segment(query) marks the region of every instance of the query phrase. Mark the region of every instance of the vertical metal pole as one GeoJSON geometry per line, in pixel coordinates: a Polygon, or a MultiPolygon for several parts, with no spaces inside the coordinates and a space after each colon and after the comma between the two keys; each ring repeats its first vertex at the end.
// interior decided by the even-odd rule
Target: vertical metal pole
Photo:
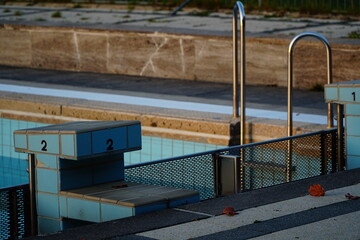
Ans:
{"type": "MultiPolygon", "coordinates": [[[[326,42],[324,38],[323,43],[325,44],[327,53],[327,84],[331,84],[332,82],[332,53],[330,45],[327,41],[326,42]]],[[[327,118],[327,127],[329,128],[333,128],[334,126],[334,121],[332,104],[330,103],[328,103],[327,118]]]]}
{"type": "Polygon", "coordinates": [[[337,104],[337,157],[338,167],[338,171],[343,171],[345,166],[344,153],[344,136],[343,117],[343,105],[339,104],[337,104]]]}
{"type": "Polygon", "coordinates": [[[233,19],[232,23],[233,25],[232,29],[233,45],[233,118],[238,118],[239,116],[239,108],[238,81],[238,36],[237,31],[238,27],[237,18],[238,17],[237,10],[235,7],[233,10],[233,19]]]}
{"type": "Polygon", "coordinates": [[[320,137],[320,145],[321,163],[321,175],[325,175],[327,172],[327,166],[326,149],[327,149],[326,140],[327,135],[323,134],[321,134],[320,137]]]}
{"type": "Polygon", "coordinates": [[[234,94],[233,101],[233,116],[234,118],[238,117],[238,107],[239,109],[238,102],[237,90],[238,80],[238,56],[237,33],[237,23],[236,23],[238,16],[237,11],[239,14],[240,20],[240,43],[241,41],[240,50],[241,54],[240,55],[241,70],[240,75],[240,112],[241,110],[240,117],[240,144],[243,145],[245,141],[245,93],[246,95],[245,86],[245,27],[245,14],[243,4],[239,1],[237,1],[234,7],[233,12],[233,90],[234,94]]]}
{"type": "Polygon", "coordinates": [[[177,12],[182,10],[182,8],[183,8],[192,0],[187,0],[185,1],[177,8],[170,14],[173,15],[173,16],[177,14],[177,12]]]}
{"type": "MultiPolygon", "coordinates": [[[[292,136],[293,134],[293,128],[292,103],[292,99],[293,77],[293,66],[292,55],[294,46],[296,42],[292,41],[290,44],[288,51],[288,79],[287,86],[288,84],[287,98],[288,106],[287,113],[288,111],[287,120],[287,129],[288,137],[292,136]]],[[[291,169],[292,163],[292,140],[288,140],[287,151],[287,159],[286,178],[286,182],[290,182],[292,177],[291,169]]]]}
{"type": "Polygon", "coordinates": [[[219,174],[220,168],[219,154],[217,153],[215,153],[212,155],[213,159],[213,164],[214,182],[214,197],[216,197],[220,196],[220,188],[219,184],[220,182],[220,178],[219,174]]]}
{"type": "Polygon", "coordinates": [[[31,235],[37,235],[37,219],[36,200],[36,191],[35,168],[35,164],[36,159],[35,158],[35,154],[28,154],[29,168],[29,179],[30,185],[29,183],[30,189],[30,207],[31,227],[31,235]]]}
{"type": "Polygon", "coordinates": [[[240,157],[236,157],[235,159],[234,166],[234,178],[235,182],[234,183],[235,193],[240,193],[242,191],[241,182],[241,161],[240,157]]]}

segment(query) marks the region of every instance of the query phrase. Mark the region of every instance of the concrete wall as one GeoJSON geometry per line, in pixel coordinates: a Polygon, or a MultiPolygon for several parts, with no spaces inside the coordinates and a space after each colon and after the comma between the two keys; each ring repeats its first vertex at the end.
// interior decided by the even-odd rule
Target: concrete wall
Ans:
{"type": "MultiPolygon", "coordinates": [[[[0,64],[26,67],[65,70],[136,75],[165,78],[172,78],[232,83],[232,38],[224,37],[182,35],[159,33],[147,33],[105,30],[94,30],[63,27],[48,27],[9,25],[0,25],[0,64]]],[[[287,72],[287,49],[290,41],[288,39],[248,38],[246,43],[247,83],[281,86],[286,86],[287,72]]],[[[294,87],[311,88],[317,83],[324,83],[326,78],[326,54],[323,45],[316,41],[307,42],[303,41],[298,43],[295,50],[294,69],[294,87]]],[[[352,45],[332,44],[333,54],[333,66],[334,82],[349,81],[360,77],[360,45],[352,45]]]]}

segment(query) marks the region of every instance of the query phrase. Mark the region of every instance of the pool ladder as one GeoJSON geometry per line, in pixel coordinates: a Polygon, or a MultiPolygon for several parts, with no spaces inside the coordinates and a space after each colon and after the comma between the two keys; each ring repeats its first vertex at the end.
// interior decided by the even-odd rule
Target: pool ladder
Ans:
{"type": "MultiPolygon", "coordinates": [[[[245,144],[245,120],[246,116],[245,107],[245,96],[246,92],[245,85],[246,78],[245,45],[245,13],[243,4],[239,1],[237,1],[234,6],[233,11],[233,26],[232,30],[233,44],[233,118],[239,118],[239,99],[240,101],[240,145],[245,144]],[[240,90],[239,87],[239,78],[238,29],[240,24],[240,63],[241,67],[240,72],[240,90]],[[237,23],[239,17],[239,24],[237,23]],[[240,93],[240,100],[239,97],[239,91],[240,93]]],[[[327,84],[332,84],[332,54],[329,42],[320,34],[312,32],[305,32],[295,36],[289,45],[288,54],[287,95],[287,131],[288,137],[293,136],[293,108],[292,104],[293,92],[293,54],[295,46],[299,40],[305,37],[312,37],[321,41],[325,46],[327,54],[327,84]]],[[[342,105],[337,105],[338,123],[338,136],[343,136],[343,125],[342,120],[343,112],[342,105]]],[[[288,163],[287,180],[291,182],[292,146],[291,140],[289,141],[288,148],[288,163]]],[[[327,119],[327,128],[333,128],[334,126],[332,104],[328,102],[327,119]]],[[[342,137],[338,137],[338,164],[340,164],[341,153],[340,149],[342,149],[343,143],[342,137]]]]}

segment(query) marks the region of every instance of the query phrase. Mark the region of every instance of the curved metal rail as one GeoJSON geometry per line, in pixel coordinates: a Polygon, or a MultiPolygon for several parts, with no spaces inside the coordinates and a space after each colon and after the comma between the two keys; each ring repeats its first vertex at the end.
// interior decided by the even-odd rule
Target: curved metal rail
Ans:
{"type": "MultiPolygon", "coordinates": [[[[289,46],[288,53],[288,136],[292,136],[293,121],[292,118],[292,103],[293,71],[293,50],[299,40],[305,37],[315,37],[323,43],[326,48],[327,52],[327,84],[332,83],[332,59],[331,48],[329,43],[326,38],[325,38],[320,34],[312,32],[304,32],[294,37],[289,46]]],[[[333,123],[333,113],[332,108],[330,102],[328,105],[328,121],[327,119],[328,128],[332,128],[334,124],[333,123]]]]}
{"type": "Polygon", "coordinates": [[[238,84],[238,40],[238,36],[237,32],[238,28],[238,24],[237,20],[239,15],[240,29],[240,43],[241,41],[240,50],[240,61],[241,65],[240,80],[240,112],[241,110],[240,119],[240,145],[244,144],[245,133],[244,128],[245,130],[245,13],[243,5],[240,1],[237,1],[233,9],[233,29],[232,33],[233,37],[233,118],[239,117],[239,107],[238,84]]]}
{"type": "MultiPolygon", "coordinates": [[[[293,136],[293,113],[292,104],[293,72],[293,50],[299,40],[305,37],[314,37],[321,41],[325,45],[327,52],[327,84],[332,83],[332,59],[331,48],[329,42],[321,35],[317,33],[311,32],[304,32],[294,37],[289,45],[288,52],[288,113],[287,120],[288,130],[287,128],[288,133],[288,137],[293,136]]],[[[286,179],[289,183],[292,179],[292,174],[291,170],[292,164],[292,141],[290,140],[288,141],[287,158],[286,179]]],[[[333,114],[332,107],[330,103],[328,103],[328,115],[327,113],[328,118],[327,120],[328,128],[333,128],[333,114]]]]}

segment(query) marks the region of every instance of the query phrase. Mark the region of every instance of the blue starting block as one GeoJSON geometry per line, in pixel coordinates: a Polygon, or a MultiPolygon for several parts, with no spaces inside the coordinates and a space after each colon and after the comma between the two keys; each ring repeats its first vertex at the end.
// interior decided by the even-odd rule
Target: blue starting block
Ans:
{"type": "Polygon", "coordinates": [[[48,233],[62,230],[91,222],[103,222],[133,216],[152,211],[199,201],[199,195],[196,191],[149,185],[124,181],[124,152],[132,151],[141,149],[141,126],[139,121],[84,121],[82,122],[73,122],[30,129],[18,130],[14,132],[15,150],[33,155],[35,159],[35,189],[38,229],[38,233],[48,233]]]}
{"type": "Polygon", "coordinates": [[[327,102],[340,104],[344,106],[345,126],[346,164],[346,169],[352,169],[360,167],[360,105],[360,80],[354,80],[356,81],[342,82],[333,84],[325,85],[325,99],[327,102]]]}

